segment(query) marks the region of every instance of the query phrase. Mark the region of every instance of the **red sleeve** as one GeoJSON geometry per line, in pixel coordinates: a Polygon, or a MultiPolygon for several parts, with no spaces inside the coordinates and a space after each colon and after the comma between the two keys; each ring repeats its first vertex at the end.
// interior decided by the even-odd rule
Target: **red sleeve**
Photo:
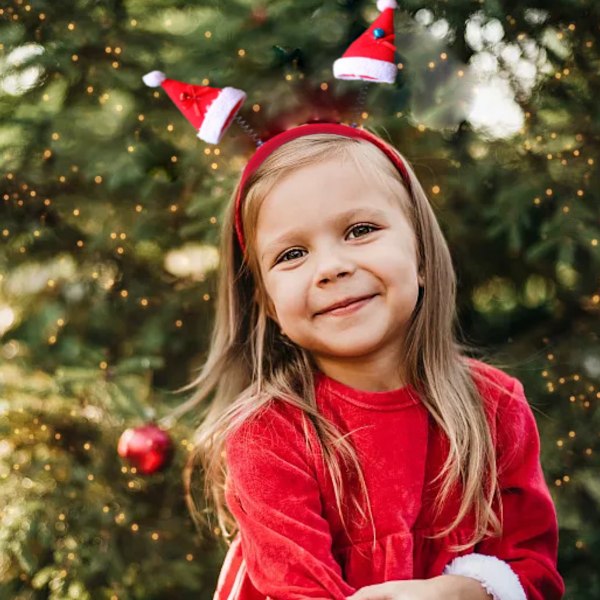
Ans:
{"type": "Polygon", "coordinates": [[[242,548],[249,577],[256,589],[273,600],[327,599],[342,600],[357,591],[343,580],[341,568],[331,554],[332,540],[328,522],[323,518],[320,492],[299,419],[290,417],[291,410],[273,410],[269,408],[261,415],[235,432],[226,442],[226,459],[228,470],[228,480],[225,495],[228,506],[239,526],[242,548]]]}
{"type": "Polygon", "coordinates": [[[506,562],[518,577],[528,600],[559,600],[565,592],[564,583],[557,569],[558,535],[558,525],[556,511],[543,474],[540,459],[540,438],[534,415],[526,399],[522,383],[516,378],[513,391],[515,398],[507,395],[500,399],[496,416],[498,474],[504,511],[503,537],[487,538],[476,545],[475,552],[496,557],[506,562]]]}

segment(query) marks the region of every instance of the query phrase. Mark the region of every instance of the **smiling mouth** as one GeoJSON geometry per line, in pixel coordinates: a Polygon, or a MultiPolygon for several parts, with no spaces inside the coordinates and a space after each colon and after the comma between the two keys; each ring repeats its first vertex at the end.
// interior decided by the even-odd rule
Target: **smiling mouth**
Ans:
{"type": "Polygon", "coordinates": [[[358,310],[365,305],[369,303],[372,299],[379,294],[374,294],[374,295],[363,298],[355,301],[343,306],[321,312],[316,315],[317,316],[331,315],[333,316],[350,314],[358,310]]]}

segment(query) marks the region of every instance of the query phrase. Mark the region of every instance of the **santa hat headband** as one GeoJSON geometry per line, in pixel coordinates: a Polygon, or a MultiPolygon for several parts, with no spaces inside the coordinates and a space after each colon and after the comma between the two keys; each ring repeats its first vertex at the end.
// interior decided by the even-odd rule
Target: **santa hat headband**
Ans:
{"type": "MultiPolygon", "coordinates": [[[[162,87],[182,113],[195,128],[200,139],[211,144],[218,144],[234,119],[255,141],[258,148],[243,171],[235,206],[235,226],[239,244],[245,256],[246,250],[241,223],[241,204],[244,188],[248,178],[277,147],[298,137],[315,133],[331,133],[348,137],[365,139],[380,148],[390,159],[401,174],[406,185],[410,189],[407,168],[396,153],[381,139],[365,130],[339,123],[306,123],[284,131],[263,142],[246,121],[238,114],[247,96],[244,91],[231,87],[219,88],[190,84],[167,78],[161,71],[153,71],[142,77],[145,84],[151,87],[162,87]]],[[[333,65],[334,76],[338,79],[351,80],[361,80],[368,83],[394,83],[397,69],[394,59],[395,52],[394,39],[394,10],[397,6],[396,0],[377,0],[377,7],[381,13],[368,29],[349,46],[346,51],[333,65]]],[[[364,100],[363,92],[360,97],[364,100]]]]}
{"type": "Polygon", "coordinates": [[[246,255],[246,246],[242,224],[242,201],[245,196],[245,189],[248,179],[275,150],[284,144],[297,138],[318,133],[325,133],[338,135],[350,138],[367,140],[381,150],[391,161],[399,172],[407,189],[411,190],[410,180],[407,168],[400,156],[382,139],[366,130],[339,123],[309,123],[295,126],[272,137],[259,147],[246,165],[242,173],[235,202],[235,228],[238,241],[243,255],[246,255]]]}

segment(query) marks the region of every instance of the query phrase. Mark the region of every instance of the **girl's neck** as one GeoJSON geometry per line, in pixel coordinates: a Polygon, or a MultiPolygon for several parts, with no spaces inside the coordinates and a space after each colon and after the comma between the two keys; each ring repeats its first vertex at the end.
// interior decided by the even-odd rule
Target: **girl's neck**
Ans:
{"type": "Polygon", "coordinates": [[[351,388],[369,392],[383,392],[398,389],[406,385],[406,380],[397,361],[364,361],[356,362],[348,361],[342,362],[338,360],[330,361],[322,358],[316,360],[319,371],[331,378],[351,388]]]}

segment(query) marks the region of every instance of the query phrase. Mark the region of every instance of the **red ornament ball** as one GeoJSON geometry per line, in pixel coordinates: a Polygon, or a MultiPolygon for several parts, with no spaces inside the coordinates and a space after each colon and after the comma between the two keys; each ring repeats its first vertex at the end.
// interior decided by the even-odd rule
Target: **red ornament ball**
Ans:
{"type": "Polygon", "coordinates": [[[148,424],[140,427],[126,429],[122,434],[118,443],[118,454],[132,464],[140,472],[145,475],[154,473],[168,466],[173,456],[174,450],[172,441],[168,433],[154,424],[148,424]]]}

